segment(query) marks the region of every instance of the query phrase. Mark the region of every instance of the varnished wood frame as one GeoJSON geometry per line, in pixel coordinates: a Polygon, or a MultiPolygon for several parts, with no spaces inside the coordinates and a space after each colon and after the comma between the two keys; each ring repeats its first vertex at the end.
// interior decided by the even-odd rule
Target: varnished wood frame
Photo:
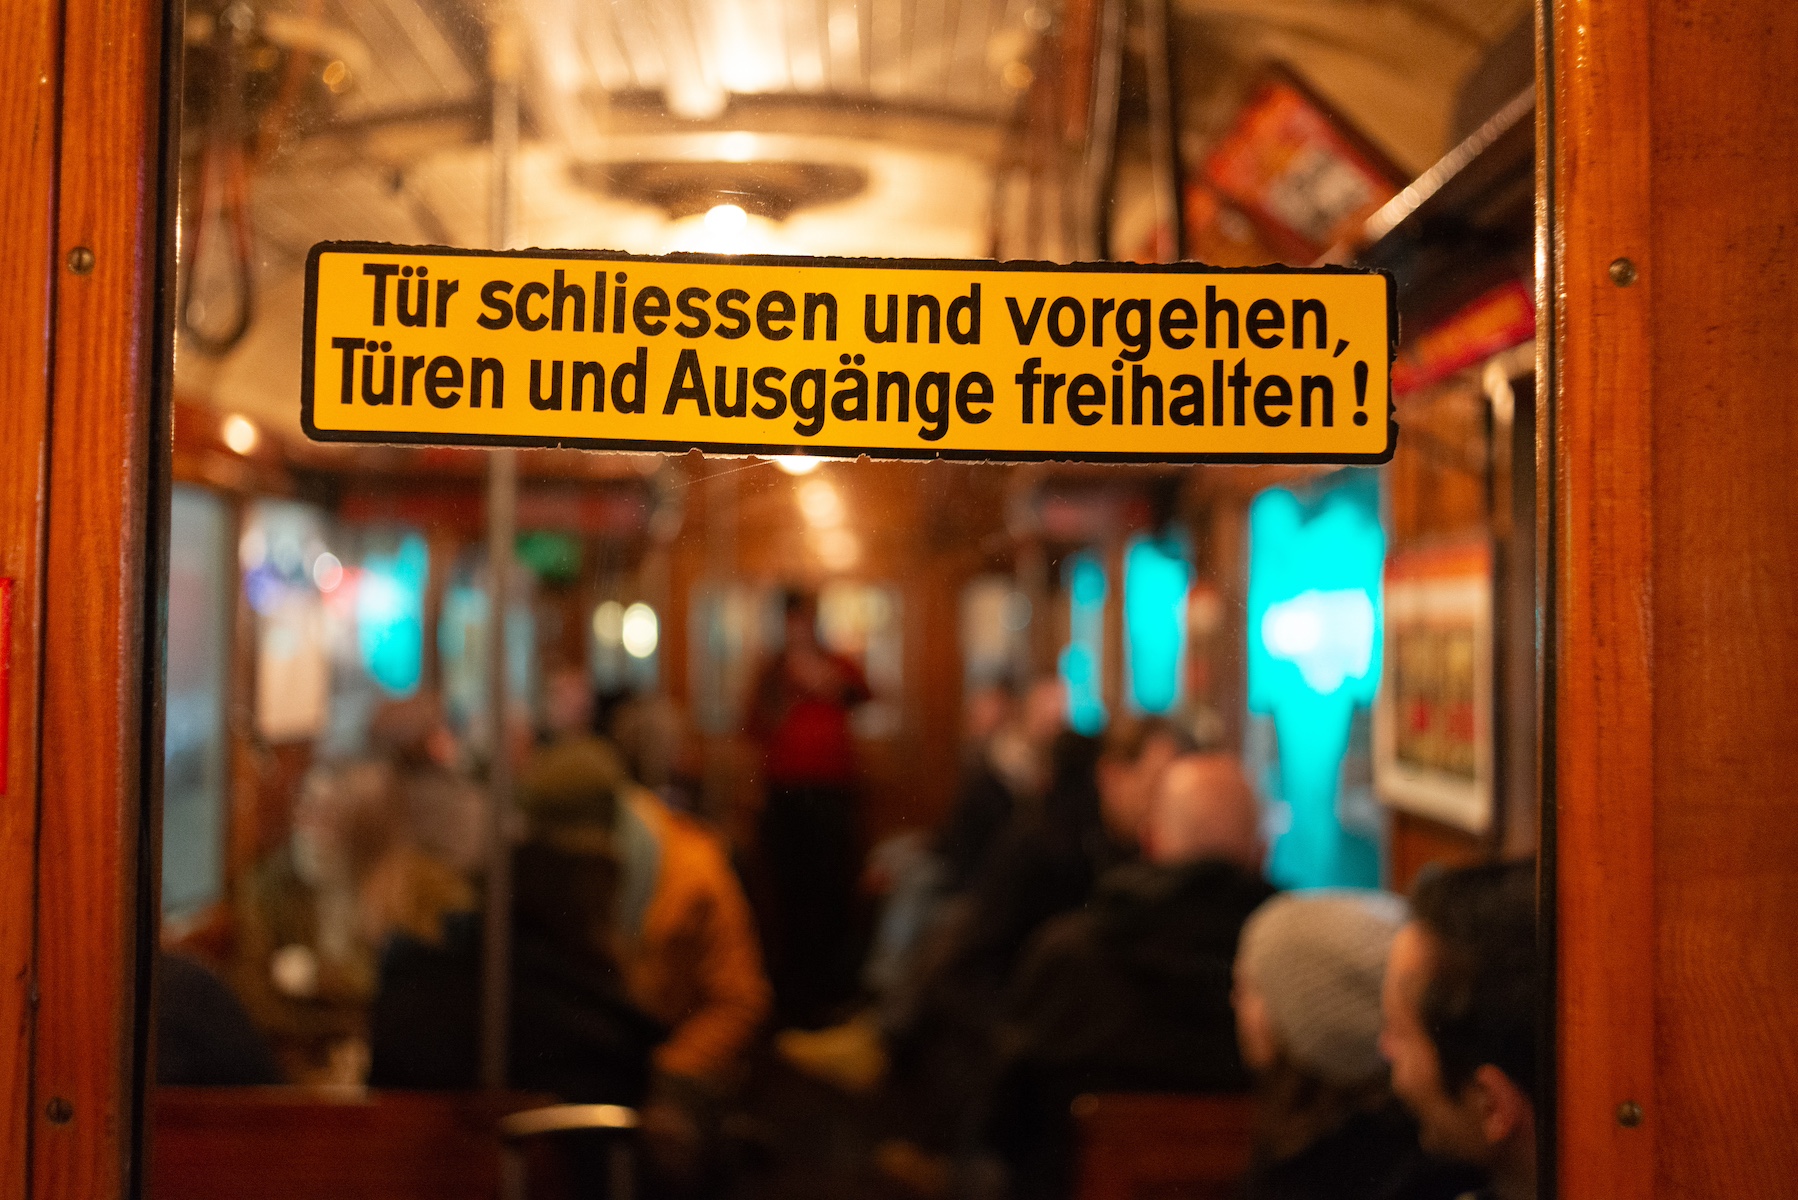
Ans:
{"type": "Polygon", "coordinates": [[[1544,1129],[1554,1141],[1541,1163],[1545,1194],[1572,1197],[1651,1197],[1655,1125],[1625,1128],[1615,1114],[1626,1101],[1653,1112],[1653,1026],[1652,624],[1647,596],[1652,538],[1652,392],[1647,363],[1646,286],[1617,287],[1607,273],[1619,256],[1639,261],[1647,249],[1648,170],[1646,0],[1607,7],[1588,0],[1552,0],[1540,27],[1538,86],[1538,311],[1551,336],[1540,339],[1538,503],[1542,598],[1550,617],[1542,674],[1544,818],[1544,924],[1554,975],[1550,1066],[1559,1067],[1544,1129]]]}
{"type": "MultiPolygon", "coordinates": [[[[14,666],[43,664],[37,679],[15,674],[14,743],[19,770],[8,802],[35,798],[35,899],[27,973],[11,973],[20,939],[9,928],[0,945],[8,956],[6,986],[24,985],[29,1051],[0,1067],[8,1102],[3,1187],[9,1195],[103,1199],[135,1195],[143,1154],[141,1116],[157,867],[153,799],[159,791],[161,619],[166,568],[160,547],[168,461],[166,320],[173,123],[161,119],[179,40],[165,37],[179,7],[154,0],[38,0],[27,22],[6,21],[3,79],[7,199],[20,204],[5,225],[3,261],[21,272],[0,332],[0,357],[20,378],[2,404],[9,457],[37,448],[36,469],[6,476],[7,502],[32,483],[32,530],[21,522],[6,529],[6,550],[33,545],[39,558],[18,565],[29,581],[15,626],[14,666]]],[[[0,1009],[5,1020],[17,998],[9,989],[0,1009]]]]}
{"type": "Polygon", "coordinates": [[[52,260],[55,248],[56,81],[59,77],[60,5],[57,0],[20,0],[0,23],[0,198],[0,294],[7,298],[0,324],[0,575],[12,580],[11,637],[1,649],[9,675],[9,703],[0,718],[5,724],[5,786],[0,789],[0,1195],[26,1196],[35,1119],[31,1078],[37,839],[38,718],[44,545],[41,501],[47,484],[52,260]]]}
{"type": "MultiPolygon", "coordinates": [[[[1776,396],[1770,367],[1753,368],[1752,321],[1711,329],[1679,312],[1681,296],[1737,305],[1718,274],[1756,261],[1714,209],[1657,210],[1650,197],[1693,202],[1705,187],[1736,190],[1721,209],[1738,217],[1757,189],[1791,207],[1791,155],[1764,161],[1769,127],[1790,116],[1791,18],[1779,0],[1726,0],[1683,8],[1666,0],[1557,0],[1544,10],[1541,94],[1543,375],[1541,437],[1545,628],[1545,861],[1558,982],[1550,1178],[1566,1198],[1778,1193],[1798,1172],[1782,1115],[1792,1089],[1793,1004],[1757,1011],[1748,984],[1793,981],[1794,861],[1791,827],[1751,824],[1783,813],[1744,785],[1798,777],[1773,706],[1798,691],[1792,607],[1772,605],[1766,576],[1727,580],[1748,603],[1742,629],[1704,618],[1720,587],[1706,576],[1740,567],[1756,537],[1772,536],[1773,586],[1794,574],[1789,515],[1772,485],[1786,482],[1742,415],[1744,403],[1776,396]],[[1703,707],[1734,686],[1751,699],[1709,724],[1703,707]],[[1707,404],[1708,431],[1672,400],[1695,389],[1707,404]],[[1745,124],[1718,124],[1707,152],[1700,124],[1725,111],[1745,124]],[[1607,269],[1627,256],[1638,277],[1620,288],[1607,269]],[[1634,1128],[1617,1119],[1626,1100],[1645,1114],[1634,1128]],[[1767,514],[1728,505],[1745,488],[1767,514]],[[1707,753],[1737,775],[1719,780],[1707,753]]],[[[26,0],[0,26],[1,277],[7,299],[0,335],[0,571],[16,581],[7,794],[0,798],[0,1191],[29,1197],[129,1196],[141,1161],[142,1013],[154,870],[145,797],[153,791],[155,621],[161,563],[153,535],[166,443],[157,423],[163,190],[164,7],[149,0],[26,0]],[[94,272],[77,276],[64,265],[77,245],[96,252],[94,272]]],[[[1773,263],[1775,316],[1791,315],[1793,276],[1773,263]]],[[[1788,451],[1790,423],[1762,436],[1788,451]]]]}

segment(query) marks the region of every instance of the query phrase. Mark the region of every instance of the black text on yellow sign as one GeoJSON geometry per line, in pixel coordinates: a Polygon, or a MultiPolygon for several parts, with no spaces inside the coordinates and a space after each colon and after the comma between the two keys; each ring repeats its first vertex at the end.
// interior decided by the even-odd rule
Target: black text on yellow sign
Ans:
{"type": "Polygon", "coordinates": [[[551,446],[628,451],[867,456],[910,459],[1376,463],[1390,458],[1396,438],[1388,381],[1396,324],[1390,277],[1342,269],[1226,271],[1197,267],[697,256],[654,258],[575,251],[481,252],[342,242],[316,245],[308,261],[302,377],[303,428],[316,440],[429,444],[551,446]]]}

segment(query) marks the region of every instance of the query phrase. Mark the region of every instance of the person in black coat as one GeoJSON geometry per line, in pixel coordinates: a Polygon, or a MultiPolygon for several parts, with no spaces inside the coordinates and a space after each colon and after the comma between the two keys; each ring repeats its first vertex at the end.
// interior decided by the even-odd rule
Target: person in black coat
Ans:
{"type": "MultiPolygon", "coordinates": [[[[641,1105],[648,1090],[651,1052],[667,1031],[629,1000],[617,962],[605,945],[617,869],[609,853],[531,841],[515,851],[508,1082],[514,1088],[551,1093],[568,1102],[641,1105]]],[[[391,940],[382,954],[379,992],[371,1017],[371,1086],[450,1090],[475,1086],[478,1076],[482,918],[477,912],[449,916],[437,943],[402,935],[391,940]]]]}
{"type": "Polygon", "coordinates": [[[1000,1038],[1002,1064],[985,1122],[987,1143],[1009,1166],[1014,1196],[1066,1196],[1070,1183],[1068,1110],[1075,1095],[1097,1091],[1241,1091],[1246,1085],[1229,1002],[1232,966],[1242,923],[1273,891],[1258,875],[1261,849],[1255,800],[1234,761],[1222,755],[1184,755],[1168,769],[1154,795],[1142,834],[1147,862],[1124,865],[1106,874],[1087,908],[1050,923],[1029,948],[1008,998],[1000,1038]]]}

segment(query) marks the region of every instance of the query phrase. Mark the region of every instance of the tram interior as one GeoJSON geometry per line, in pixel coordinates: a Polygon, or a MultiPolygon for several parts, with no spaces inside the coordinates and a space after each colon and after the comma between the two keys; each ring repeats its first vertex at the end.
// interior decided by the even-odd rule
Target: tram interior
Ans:
{"type": "Polygon", "coordinates": [[[1327,887],[1407,892],[1432,869],[1529,860],[1536,852],[1533,6],[1515,0],[624,0],[190,0],[185,13],[161,857],[161,941],[149,1183],[151,1197],[358,1195],[1052,1196],[1235,1195],[1254,1134],[1227,996],[1196,1008],[1154,1068],[1117,1063],[1008,1102],[1005,1054],[1045,929],[1107,912],[1103,880],[1178,841],[1156,818],[1177,780],[1219,771],[1252,793],[1252,849],[1235,855],[1249,895],[1327,887]],[[948,463],[518,451],[512,487],[486,449],[323,445],[303,436],[297,406],[305,255],[330,238],[477,248],[1378,266],[1398,280],[1397,453],[1381,468],[948,463]],[[501,1131],[506,1114],[560,1100],[611,1103],[637,1126],[537,1137],[501,1131]],[[509,928],[509,1062],[483,1059],[483,942],[509,928]],[[488,920],[495,829],[510,848],[510,924],[488,920]],[[516,523],[497,616],[490,524],[500,495],[516,523]],[[1208,1077],[1206,1037],[1230,1063],[1208,1077]]]}

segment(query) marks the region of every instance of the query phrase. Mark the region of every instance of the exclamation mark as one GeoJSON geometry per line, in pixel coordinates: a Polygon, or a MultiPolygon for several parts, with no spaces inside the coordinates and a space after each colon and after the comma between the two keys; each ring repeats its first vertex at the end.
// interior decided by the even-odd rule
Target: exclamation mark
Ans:
{"type": "Polygon", "coordinates": [[[1354,366],[1354,371],[1357,411],[1352,418],[1356,426],[1365,426],[1369,420],[1365,410],[1366,394],[1368,378],[1368,368],[1366,362],[1357,362],[1354,366]]]}

